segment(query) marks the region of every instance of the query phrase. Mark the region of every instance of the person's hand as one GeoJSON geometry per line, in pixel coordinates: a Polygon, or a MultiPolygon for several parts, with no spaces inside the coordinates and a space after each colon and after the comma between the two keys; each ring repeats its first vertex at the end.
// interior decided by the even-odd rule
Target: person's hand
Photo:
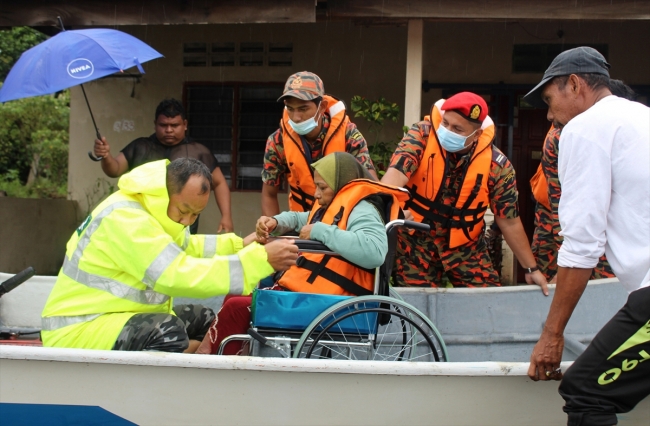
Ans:
{"type": "Polygon", "coordinates": [[[414,217],[411,211],[409,210],[403,210],[404,216],[404,220],[413,221],[414,221],[414,217]]]}
{"type": "Polygon", "coordinates": [[[275,218],[266,216],[261,216],[256,223],[256,229],[257,241],[264,244],[268,241],[269,235],[277,226],[278,222],[275,218]]]}
{"type": "Polygon", "coordinates": [[[245,247],[252,243],[253,242],[255,242],[257,238],[256,233],[252,233],[247,236],[243,238],[243,246],[245,247]]]}
{"type": "Polygon", "coordinates": [[[547,286],[547,281],[545,277],[541,272],[538,270],[531,273],[525,273],[525,279],[528,284],[536,284],[540,286],[542,291],[545,296],[548,296],[549,294],[547,286]]]}
{"type": "Polygon", "coordinates": [[[267,252],[267,260],[275,271],[283,271],[288,269],[295,264],[298,257],[298,247],[292,240],[286,239],[279,239],[269,243],[264,246],[267,252]]]}
{"type": "Polygon", "coordinates": [[[232,220],[232,219],[222,217],[218,227],[217,233],[222,233],[222,232],[226,233],[230,233],[234,231],[234,226],[232,220]]]}
{"type": "Polygon", "coordinates": [[[95,141],[93,152],[96,157],[101,157],[106,158],[110,157],[110,146],[106,140],[106,138],[102,136],[101,140],[97,139],[95,141]]]}
{"type": "Polygon", "coordinates": [[[303,226],[300,231],[299,236],[300,239],[306,239],[304,240],[310,239],[310,234],[314,224],[310,224],[303,226]]]}
{"type": "Polygon", "coordinates": [[[528,375],[533,381],[561,380],[562,374],[560,367],[564,345],[564,339],[563,335],[556,335],[543,331],[541,336],[534,348],[530,360],[530,366],[528,371],[528,375]]]}

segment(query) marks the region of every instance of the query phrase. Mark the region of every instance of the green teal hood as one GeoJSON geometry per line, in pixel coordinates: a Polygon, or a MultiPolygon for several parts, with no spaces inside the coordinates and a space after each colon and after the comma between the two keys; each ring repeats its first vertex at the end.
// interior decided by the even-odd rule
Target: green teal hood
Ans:
{"type": "Polygon", "coordinates": [[[143,206],[161,225],[164,229],[166,233],[176,240],[179,236],[184,235],[185,226],[171,220],[167,215],[167,211],[169,203],[169,197],[166,185],[166,175],[167,165],[171,162],[168,160],[159,160],[142,165],[123,175],[118,182],[118,187],[123,194],[136,198],[143,206]]]}

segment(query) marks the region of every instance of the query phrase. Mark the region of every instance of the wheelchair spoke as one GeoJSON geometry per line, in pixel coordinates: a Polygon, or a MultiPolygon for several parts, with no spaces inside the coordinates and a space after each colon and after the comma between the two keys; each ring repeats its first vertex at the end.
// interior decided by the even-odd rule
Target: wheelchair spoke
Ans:
{"type": "Polygon", "coordinates": [[[294,357],[302,357],[341,360],[414,361],[426,362],[437,361],[446,361],[446,348],[438,332],[428,318],[406,302],[396,299],[380,296],[362,296],[343,301],[327,309],[312,322],[299,339],[294,352],[294,357]]]}
{"type": "Polygon", "coordinates": [[[441,359],[440,343],[436,334],[424,320],[417,321],[420,317],[407,309],[386,304],[372,304],[356,305],[357,311],[347,307],[324,318],[319,327],[315,327],[310,340],[300,348],[300,356],[319,358],[355,360],[360,359],[388,361],[431,361],[441,359]]]}

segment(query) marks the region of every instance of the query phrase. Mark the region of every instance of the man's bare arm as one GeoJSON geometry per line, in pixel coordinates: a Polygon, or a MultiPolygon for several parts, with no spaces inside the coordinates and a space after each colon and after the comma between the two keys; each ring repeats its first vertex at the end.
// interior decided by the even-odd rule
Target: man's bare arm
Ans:
{"type": "Polygon", "coordinates": [[[94,155],[98,157],[102,157],[101,164],[102,169],[107,176],[115,178],[120,176],[128,170],[128,163],[123,153],[120,152],[116,157],[113,157],[110,152],[110,146],[104,137],[100,140],[95,140],[94,150],[94,155]]]}
{"type": "Polygon", "coordinates": [[[221,220],[217,232],[233,232],[234,228],[231,209],[231,196],[227,181],[224,176],[220,168],[217,167],[213,170],[212,175],[215,199],[221,213],[221,220]]]}
{"type": "Polygon", "coordinates": [[[408,177],[401,172],[394,168],[388,168],[388,169],[380,181],[383,183],[395,186],[402,187],[409,181],[408,177]]]}
{"type": "Polygon", "coordinates": [[[370,170],[369,168],[368,170],[369,174],[375,178],[377,180],[379,180],[378,176],[375,170],[375,169],[370,170]]]}
{"type": "Polygon", "coordinates": [[[562,357],[562,353],[564,346],[564,330],[586,287],[593,269],[572,268],[558,267],[557,283],[555,292],[543,331],[538,342],[535,346],[531,355],[530,366],[528,372],[529,377],[534,380],[558,380],[562,377],[561,373],[555,373],[559,368],[562,357]]]}
{"type": "Polygon", "coordinates": [[[262,215],[271,217],[276,215],[280,213],[279,200],[278,202],[279,187],[265,184],[263,184],[262,191],[262,215]]]}
{"type": "MultiPolygon", "coordinates": [[[[530,245],[519,217],[513,218],[502,218],[495,215],[495,221],[499,227],[506,241],[521,265],[525,268],[532,268],[536,266],[536,260],[530,248],[530,245]]],[[[529,284],[536,284],[540,286],[544,294],[548,296],[547,281],[543,274],[539,270],[530,274],[526,274],[526,282],[529,284]]]]}

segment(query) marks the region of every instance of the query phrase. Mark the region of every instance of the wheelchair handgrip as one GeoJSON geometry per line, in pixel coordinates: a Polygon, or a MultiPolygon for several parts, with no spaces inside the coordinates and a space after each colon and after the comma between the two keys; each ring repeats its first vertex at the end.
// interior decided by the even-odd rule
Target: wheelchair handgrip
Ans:
{"type": "Polygon", "coordinates": [[[15,288],[19,285],[26,281],[33,276],[35,272],[34,268],[30,266],[24,270],[15,275],[11,278],[3,282],[0,286],[0,297],[15,288]]]}
{"type": "Polygon", "coordinates": [[[404,226],[408,228],[426,232],[430,232],[430,226],[427,224],[412,221],[404,220],[404,226]]]}
{"type": "Polygon", "coordinates": [[[247,332],[248,332],[248,334],[259,342],[264,345],[267,343],[267,339],[255,330],[253,328],[249,328],[247,332]]]}

